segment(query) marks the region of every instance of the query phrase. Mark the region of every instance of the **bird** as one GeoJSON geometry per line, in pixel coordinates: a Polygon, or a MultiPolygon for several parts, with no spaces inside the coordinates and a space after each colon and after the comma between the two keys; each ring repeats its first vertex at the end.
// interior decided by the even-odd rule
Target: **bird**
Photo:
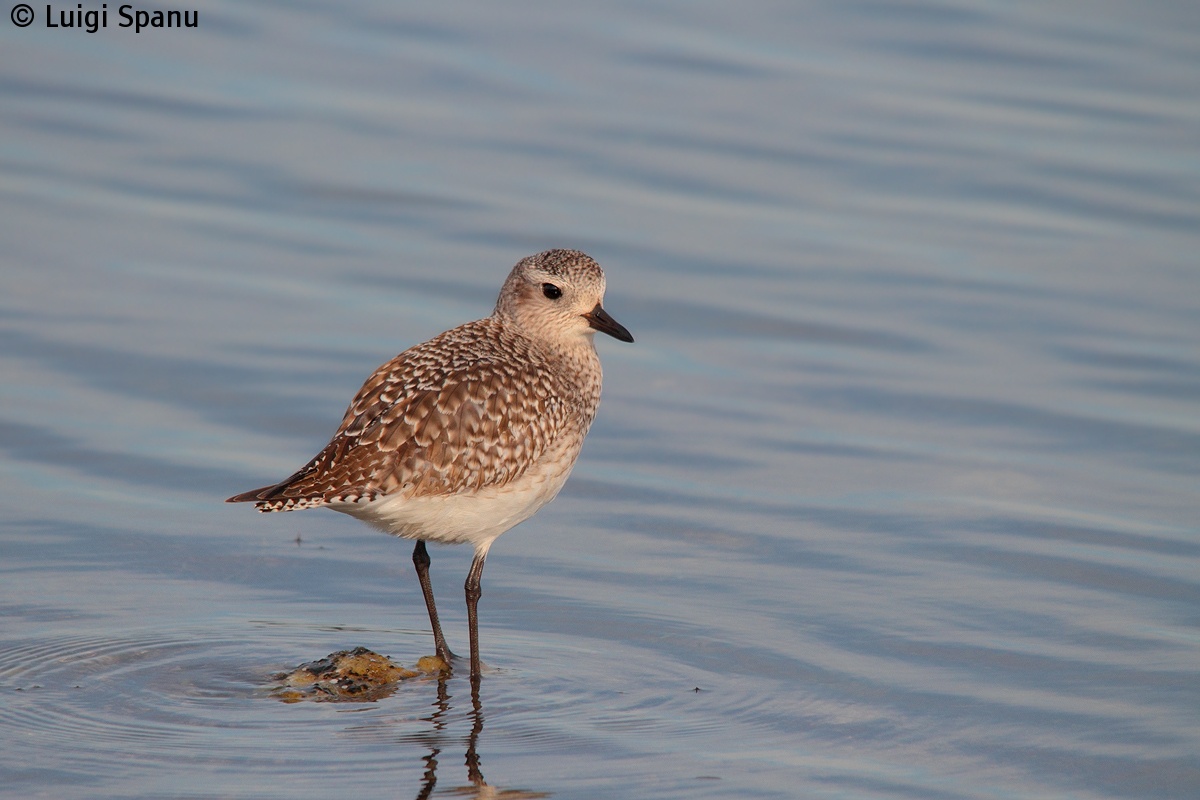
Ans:
{"type": "Polygon", "coordinates": [[[491,316],[458,326],[404,351],[379,367],[353,398],[330,442],[302,468],[281,482],[229,497],[227,503],[253,503],[260,513],[323,507],[347,514],[389,534],[416,542],[412,557],[429,616],[437,655],[448,667],[455,660],[441,629],[429,574],[430,559],[425,542],[473,545],[474,555],[464,586],[468,618],[471,680],[476,686],[482,673],[478,638],[478,607],[484,563],[494,540],[553,500],[568,479],[598,409],[603,374],[594,341],[596,331],[631,344],[634,337],[604,309],[605,275],[597,261],[577,250],[553,249],[521,259],[508,274],[491,316]]]}

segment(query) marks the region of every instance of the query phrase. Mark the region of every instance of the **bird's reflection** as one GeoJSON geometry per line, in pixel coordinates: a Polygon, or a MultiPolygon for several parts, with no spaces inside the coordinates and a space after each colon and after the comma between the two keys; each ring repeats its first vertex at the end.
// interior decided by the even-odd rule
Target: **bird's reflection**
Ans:
{"type": "MultiPolygon", "coordinates": [[[[471,727],[466,740],[465,764],[468,783],[438,791],[437,795],[490,800],[521,800],[550,797],[547,793],[518,789],[502,789],[488,784],[484,779],[481,762],[477,749],[478,741],[484,727],[484,715],[479,694],[479,680],[471,680],[471,710],[470,715],[471,727]]],[[[424,719],[434,727],[426,742],[430,752],[423,759],[426,765],[421,789],[416,796],[418,800],[434,797],[438,779],[439,758],[444,748],[445,736],[453,719],[453,706],[447,680],[437,680],[437,696],[432,714],[424,719]]]]}
{"type": "MultiPolygon", "coordinates": [[[[450,692],[450,685],[460,685],[439,660],[427,665],[427,659],[419,660],[415,669],[407,669],[364,647],[334,652],[322,659],[304,664],[291,671],[273,676],[279,683],[271,695],[284,702],[294,703],[307,701],[349,703],[378,702],[393,696],[402,685],[436,687],[436,697],[429,715],[420,719],[429,726],[419,733],[401,736],[400,742],[419,744],[425,748],[423,781],[417,799],[435,797],[440,757],[454,737],[455,730],[464,723],[465,700],[455,704],[450,692]]],[[[465,716],[470,725],[464,758],[468,783],[436,791],[437,795],[495,800],[518,800],[549,797],[546,793],[517,789],[500,789],[485,783],[477,748],[484,726],[485,717],[480,699],[480,678],[476,675],[470,678],[470,711],[465,716]]]]}

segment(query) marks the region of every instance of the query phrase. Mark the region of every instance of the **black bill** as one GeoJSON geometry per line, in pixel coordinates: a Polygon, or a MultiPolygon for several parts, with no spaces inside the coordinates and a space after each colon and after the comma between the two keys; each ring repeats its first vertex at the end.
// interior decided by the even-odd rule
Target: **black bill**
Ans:
{"type": "Polygon", "coordinates": [[[589,313],[583,315],[588,321],[590,326],[596,330],[607,334],[621,341],[632,343],[634,339],[627,329],[610,316],[598,303],[589,313]]]}

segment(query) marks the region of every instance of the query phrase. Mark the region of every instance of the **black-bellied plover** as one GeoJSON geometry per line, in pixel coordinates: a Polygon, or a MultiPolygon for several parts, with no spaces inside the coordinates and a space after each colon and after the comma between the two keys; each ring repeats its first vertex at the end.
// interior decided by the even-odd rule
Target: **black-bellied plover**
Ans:
{"type": "Polygon", "coordinates": [[[412,555],[428,611],[438,656],[449,665],[453,657],[441,630],[430,580],[426,541],[473,544],[475,553],[465,584],[472,681],[480,676],[477,611],[482,571],[489,548],[498,536],[531,516],[557,495],[572,469],[597,410],[603,373],[592,337],[597,330],[629,343],[634,337],[604,310],[605,277],[598,263],[579,251],[556,249],[520,260],[505,281],[492,316],[457,327],[407,350],[377,369],[355,396],[331,442],[303,468],[280,483],[231,497],[227,502],[253,502],[262,513],[324,506],[356,517],[388,533],[417,541],[412,555]]]}

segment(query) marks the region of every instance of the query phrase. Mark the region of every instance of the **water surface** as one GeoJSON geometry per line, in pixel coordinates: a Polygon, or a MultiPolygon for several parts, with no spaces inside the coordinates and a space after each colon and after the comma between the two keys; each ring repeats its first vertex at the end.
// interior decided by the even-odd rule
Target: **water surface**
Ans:
{"type": "MultiPolygon", "coordinates": [[[[0,711],[0,793],[25,797],[322,797],[354,794],[529,797],[1184,798],[1200,791],[1200,83],[1200,19],[1188,3],[621,3],[590,9],[554,4],[198,3],[199,30],[86,32],[0,25],[0,711]],[[346,647],[368,646],[409,665],[433,649],[407,546],[331,512],[258,515],[220,500],[290,473],[324,444],[365,375],[400,349],[490,310],[503,276],[519,257],[556,245],[585,249],[608,269],[608,308],[638,343],[598,342],[606,369],[605,400],[580,462],[560,499],[492,548],[481,607],[486,677],[476,704],[464,679],[411,682],[373,704],[283,704],[270,697],[270,675],[346,647]]],[[[452,648],[467,649],[461,588],[471,553],[437,547],[432,570],[452,648]]]]}

